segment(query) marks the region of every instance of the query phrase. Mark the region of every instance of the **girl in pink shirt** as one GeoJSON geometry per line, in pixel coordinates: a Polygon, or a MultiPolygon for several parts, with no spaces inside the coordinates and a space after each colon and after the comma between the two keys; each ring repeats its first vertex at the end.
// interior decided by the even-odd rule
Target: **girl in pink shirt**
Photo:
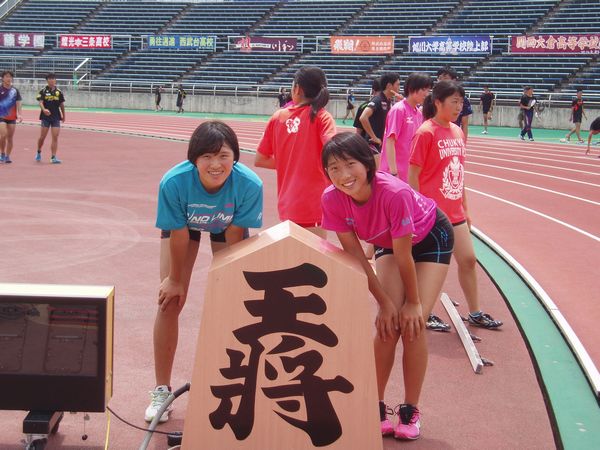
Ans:
{"type": "Polygon", "coordinates": [[[320,197],[325,187],[329,185],[329,181],[321,169],[321,153],[324,143],[335,134],[335,123],[331,114],[324,109],[329,99],[326,76],[319,67],[305,66],[296,71],[291,91],[293,104],[275,112],[268,123],[256,153],[255,166],[274,169],[277,173],[278,210],[281,221],[290,220],[324,237],[326,233],[320,228],[321,216],[320,197]]]}
{"type": "MultiPolygon", "coordinates": [[[[413,140],[409,170],[409,183],[416,190],[433,199],[448,217],[453,225],[456,243],[454,255],[458,265],[459,281],[470,310],[468,320],[471,325],[492,329],[500,327],[502,323],[481,311],[478,293],[476,270],[476,259],[470,233],[471,220],[468,211],[466,193],[464,187],[464,167],[466,151],[464,135],[460,127],[454,124],[463,107],[464,90],[461,85],[453,81],[439,81],[424,102],[423,113],[426,120],[416,133],[413,140]]],[[[427,327],[437,331],[449,331],[450,326],[440,320],[437,316],[431,315],[428,319],[427,327]]]]}
{"type": "Polygon", "coordinates": [[[433,86],[433,81],[428,74],[416,72],[410,74],[404,84],[404,99],[393,106],[387,116],[384,138],[384,143],[382,147],[381,170],[388,172],[406,182],[408,178],[408,170],[411,142],[414,135],[423,122],[423,117],[420,107],[433,86]]]}
{"type": "Polygon", "coordinates": [[[408,184],[384,172],[377,172],[375,160],[367,142],[355,133],[346,132],[335,135],[324,147],[322,155],[323,168],[333,184],[324,191],[321,201],[323,212],[323,229],[335,231],[344,249],[358,259],[368,278],[369,289],[379,304],[379,310],[376,321],[377,334],[374,343],[382,435],[392,434],[399,439],[417,439],[420,433],[420,414],[417,407],[427,365],[428,353],[424,332],[424,321],[438,296],[446,275],[453,247],[453,231],[448,219],[436,206],[434,201],[412,190],[408,184]],[[383,401],[386,385],[392,370],[397,343],[401,336],[403,341],[403,366],[405,385],[405,400],[399,409],[399,421],[395,429],[386,416],[386,407],[383,401]],[[375,245],[377,276],[364,253],[360,240],[364,240],[375,245]]]}

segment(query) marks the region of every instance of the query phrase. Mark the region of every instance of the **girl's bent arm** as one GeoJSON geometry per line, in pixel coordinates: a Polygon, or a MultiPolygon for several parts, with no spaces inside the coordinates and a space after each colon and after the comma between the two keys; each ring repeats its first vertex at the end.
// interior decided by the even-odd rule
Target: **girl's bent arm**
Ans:
{"type": "Polygon", "coordinates": [[[244,228],[231,224],[225,229],[225,238],[227,247],[232,245],[243,240],[245,228],[244,228]]]}
{"type": "Polygon", "coordinates": [[[408,235],[403,237],[393,239],[393,250],[405,291],[405,300],[403,305],[400,310],[400,327],[404,338],[408,338],[410,342],[419,337],[424,328],[424,321],[422,315],[422,309],[418,291],[418,284],[415,264],[412,255],[412,237],[408,235]]]}
{"type": "Polygon", "coordinates": [[[409,166],[408,177],[408,182],[412,189],[418,192],[420,188],[419,183],[419,176],[421,172],[422,168],[418,166],[412,164],[409,166]]]}
{"type": "Polygon", "coordinates": [[[270,157],[268,157],[258,152],[256,152],[254,164],[257,167],[259,167],[271,169],[275,169],[276,167],[276,162],[274,158],[270,157]]]}
{"type": "Polygon", "coordinates": [[[385,292],[365,255],[362,247],[355,233],[353,232],[338,232],[337,236],[344,250],[352,255],[358,260],[367,276],[369,290],[379,304],[380,310],[376,322],[377,331],[381,339],[385,341],[388,337],[392,338],[394,330],[397,330],[399,326],[398,319],[398,312],[393,302],[387,293],[385,292]]]}
{"type": "Polygon", "coordinates": [[[159,303],[163,311],[166,309],[170,301],[174,300],[179,303],[185,298],[185,288],[183,285],[182,278],[189,242],[189,232],[187,226],[177,230],[171,230],[171,234],[169,240],[169,248],[170,258],[169,275],[161,283],[159,290],[159,303]]]}

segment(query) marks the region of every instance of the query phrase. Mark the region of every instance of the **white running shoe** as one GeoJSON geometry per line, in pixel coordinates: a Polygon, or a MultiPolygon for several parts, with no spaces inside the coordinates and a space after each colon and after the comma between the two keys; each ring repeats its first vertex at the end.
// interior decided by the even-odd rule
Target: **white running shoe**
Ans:
{"type": "MultiPolygon", "coordinates": [[[[171,393],[167,385],[160,385],[162,386],[157,386],[154,390],[149,392],[151,397],[151,402],[145,411],[145,422],[152,422],[158,411],[171,393]]],[[[170,405],[163,413],[160,419],[159,418],[159,423],[163,423],[169,420],[170,405]]]]}

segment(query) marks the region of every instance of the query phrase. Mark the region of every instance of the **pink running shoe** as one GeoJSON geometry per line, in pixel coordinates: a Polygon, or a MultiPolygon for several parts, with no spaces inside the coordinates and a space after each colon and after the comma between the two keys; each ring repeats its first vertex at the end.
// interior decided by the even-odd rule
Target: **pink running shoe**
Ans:
{"type": "Polygon", "coordinates": [[[408,404],[401,404],[398,413],[399,421],[394,431],[395,438],[405,440],[414,440],[419,438],[421,425],[420,420],[420,412],[415,406],[408,404]]]}
{"type": "Polygon", "coordinates": [[[379,402],[380,415],[381,425],[381,432],[382,436],[388,436],[394,434],[394,428],[392,423],[387,417],[388,410],[392,415],[394,410],[387,408],[384,402],[379,402]]]}

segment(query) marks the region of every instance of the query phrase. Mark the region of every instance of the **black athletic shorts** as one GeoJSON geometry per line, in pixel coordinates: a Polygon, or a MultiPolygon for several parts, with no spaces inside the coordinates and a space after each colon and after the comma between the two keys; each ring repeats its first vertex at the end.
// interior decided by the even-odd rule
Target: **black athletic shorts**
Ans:
{"type": "MultiPolygon", "coordinates": [[[[213,242],[218,242],[225,243],[226,241],[225,235],[225,231],[217,234],[213,233],[210,233],[210,240],[213,242]]],[[[188,229],[189,233],[189,239],[195,241],[200,242],[201,232],[198,230],[194,230],[188,229]]],[[[166,239],[170,238],[171,230],[161,230],[161,239],[166,239]]],[[[249,235],[248,229],[245,229],[244,234],[244,239],[248,239],[249,235]]]]}
{"type": "Polygon", "coordinates": [[[17,121],[16,120],[12,120],[3,118],[0,118],[0,122],[2,122],[8,124],[12,124],[12,125],[16,124],[17,121]]]}
{"type": "MultiPolygon", "coordinates": [[[[412,255],[415,262],[429,262],[445,264],[450,264],[454,242],[454,234],[452,226],[444,213],[437,207],[436,216],[436,220],[432,228],[426,237],[421,241],[413,246],[412,251],[412,255]]],[[[383,255],[394,254],[392,249],[375,246],[375,260],[383,255]]]]}

